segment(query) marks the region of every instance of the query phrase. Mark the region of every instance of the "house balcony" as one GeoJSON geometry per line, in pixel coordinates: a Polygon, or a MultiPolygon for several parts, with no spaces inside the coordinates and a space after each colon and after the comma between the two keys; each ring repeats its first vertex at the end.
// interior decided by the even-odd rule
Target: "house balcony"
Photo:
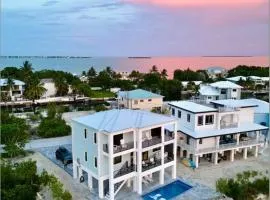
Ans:
{"type": "Polygon", "coordinates": [[[218,107],[218,112],[222,113],[227,112],[232,112],[239,111],[239,108],[231,107],[218,107]]]}
{"type": "Polygon", "coordinates": [[[128,165],[125,164],[121,169],[114,171],[114,178],[117,178],[133,172],[136,171],[136,165],[133,164],[128,166],[128,165]]]}
{"type": "Polygon", "coordinates": [[[161,138],[159,137],[155,137],[157,136],[153,137],[150,139],[146,139],[143,141],[142,142],[142,148],[144,148],[148,147],[158,144],[162,143],[161,142],[161,138]]]}
{"type": "MultiPolygon", "coordinates": [[[[120,145],[114,145],[113,148],[113,152],[114,154],[117,153],[129,150],[134,148],[134,142],[132,141],[133,142],[124,143],[120,145]]],[[[108,146],[108,144],[103,144],[103,151],[107,153],[109,153],[108,146]]]]}
{"type": "Polygon", "coordinates": [[[148,170],[152,169],[161,165],[161,159],[149,158],[151,159],[142,161],[142,170],[143,172],[148,170]]]}
{"type": "Polygon", "coordinates": [[[174,155],[170,155],[172,156],[164,157],[164,164],[168,163],[174,160],[174,155]]]}
{"type": "Polygon", "coordinates": [[[237,128],[238,127],[238,123],[236,122],[233,123],[229,122],[231,123],[224,122],[220,124],[220,129],[233,128],[237,128]]]}
{"type": "Polygon", "coordinates": [[[165,135],[164,138],[165,142],[172,140],[174,140],[174,136],[165,135]]]}

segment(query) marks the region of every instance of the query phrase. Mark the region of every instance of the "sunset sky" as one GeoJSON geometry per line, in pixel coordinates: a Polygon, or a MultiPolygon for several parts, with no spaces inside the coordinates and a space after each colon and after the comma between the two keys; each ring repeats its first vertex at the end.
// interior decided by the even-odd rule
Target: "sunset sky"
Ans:
{"type": "Polygon", "coordinates": [[[1,31],[1,55],[66,55],[89,56],[232,56],[246,55],[257,56],[268,55],[269,39],[268,34],[269,7],[268,0],[117,0],[36,0],[32,1],[2,0],[1,31]]]}

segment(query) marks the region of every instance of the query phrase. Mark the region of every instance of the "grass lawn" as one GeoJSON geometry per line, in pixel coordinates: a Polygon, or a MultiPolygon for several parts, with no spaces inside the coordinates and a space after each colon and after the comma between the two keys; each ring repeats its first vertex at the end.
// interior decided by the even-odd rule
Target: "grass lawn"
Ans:
{"type": "Polygon", "coordinates": [[[115,97],[115,93],[109,91],[101,90],[99,91],[92,91],[91,98],[110,98],[115,97]]]}

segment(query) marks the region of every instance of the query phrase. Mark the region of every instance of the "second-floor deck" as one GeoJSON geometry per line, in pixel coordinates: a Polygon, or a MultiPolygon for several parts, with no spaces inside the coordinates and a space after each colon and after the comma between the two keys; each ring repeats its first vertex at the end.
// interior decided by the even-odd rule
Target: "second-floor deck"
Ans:
{"type": "MultiPolygon", "coordinates": [[[[128,142],[121,145],[114,145],[113,148],[113,153],[117,153],[132,149],[134,148],[134,142],[132,141],[133,142],[128,142]]],[[[109,151],[108,144],[104,144],[103,147],[103,151],[107,153],[109,153],[109,151]]]]}

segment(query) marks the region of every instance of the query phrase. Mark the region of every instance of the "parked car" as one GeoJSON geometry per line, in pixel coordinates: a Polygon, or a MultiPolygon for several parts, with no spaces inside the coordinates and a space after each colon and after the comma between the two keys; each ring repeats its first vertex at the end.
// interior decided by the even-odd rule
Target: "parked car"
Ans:
{"type": "Polygon", "coordinates": [[[72,153],[69,151],[64,147],[60,147],[56,150],[55,155],[57,160],[61,160],[63,164],[66,164],[64,165],[72,163],[72,153]]]}

